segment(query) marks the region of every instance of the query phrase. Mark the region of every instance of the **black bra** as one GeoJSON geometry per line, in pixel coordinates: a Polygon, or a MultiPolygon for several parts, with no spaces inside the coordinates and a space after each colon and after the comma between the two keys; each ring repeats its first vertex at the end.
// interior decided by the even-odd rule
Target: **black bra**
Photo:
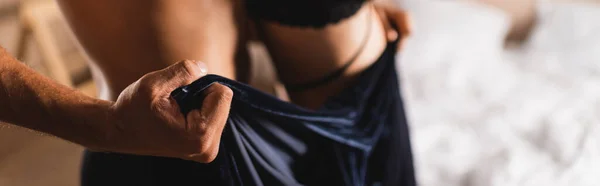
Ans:
{"type": "Polygon", "coordinates": [[[258,19],[277,22],[283,25],[299,27],[309,27],[320,28],[325,26],[328,24],[336,23],[355,14],[367,0],[246,0],[246,4],[247,10],[250,16],[258,19]]]}

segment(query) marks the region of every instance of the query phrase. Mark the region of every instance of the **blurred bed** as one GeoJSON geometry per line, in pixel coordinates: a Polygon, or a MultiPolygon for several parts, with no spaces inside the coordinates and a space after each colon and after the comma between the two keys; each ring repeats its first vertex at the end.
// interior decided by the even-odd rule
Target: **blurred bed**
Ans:
{"type": "Polygon", "coordinates": [[[399,56],[398,69],[402,75],[403,87],[412,133],[412,140],[418,179],[421,185],[428,186],[476,185],[505,186],[513,185],[596,186],[600,184],[600,99],[600,8],[597,4],[553,3],[542,1],[535,6],[535,23],[527,37],[515,44],[507,44],[505,39],[509,33],[513,19],[501,9],[479,3],[452,1],[403,1],[402,6],[413,14],[415,30],[404,51],[399,56]]]}

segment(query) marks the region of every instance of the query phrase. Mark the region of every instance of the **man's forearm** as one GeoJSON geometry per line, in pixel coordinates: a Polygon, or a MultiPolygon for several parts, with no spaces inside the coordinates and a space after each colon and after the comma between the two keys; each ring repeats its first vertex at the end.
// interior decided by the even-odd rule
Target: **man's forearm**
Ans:
{"type": "Polygon", "coordinates": [[[6,122],[38,131],[54,135],[67,140],[87,146],[93,146],[106,135],[104,133],[106,125],[109,111],[112,104],[111,102],[94,99],[42,76],[10,56],[4,49],[0,47],[0,121],[6,122]]]}
{"type": "Polygon", "coordinates": [[[148,73],[124,89],[114,103],[88,97],[70,88],[57,84],[35,72],[8,55],[6,51],[0,47],[0,120],[60,137],[92,149],[113,152],[179,158],[206,163],[212,162],[218,153],[221,134],[226,123],[233,95],[232,89],[220,84],[212,85],[206,90],[207,94],[202,105],[202,110],[193,110],[185,115],[180,112],[175,100],[169,98],[171,92],[178,87],[187,85],[205,75],[207,70],[202,62],[184,60],[166,68],[148,73]]]}

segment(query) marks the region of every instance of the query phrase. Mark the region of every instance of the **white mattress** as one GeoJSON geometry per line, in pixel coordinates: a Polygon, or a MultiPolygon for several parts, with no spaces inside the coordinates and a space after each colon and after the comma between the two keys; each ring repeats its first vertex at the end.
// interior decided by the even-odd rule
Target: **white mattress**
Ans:
{"type": "Polygon", "coordinates": [[[418,182],[424,186],[480,185],[506,186],[515,185],[545,186],[600,185],[600,7],[580,4],[540,4],[538,24],[529,40],[519,48],[505,49],[503,42],[509,23],[507,17],[498,10],[481,5],[461,3],[453,1],[423,2],[407,3],[405,8],[412,12],[415,25],[415,31],[404,51],[400,54],[398,66],[403,84],[403,92],[411,127],[413,148],[418,182]]]}

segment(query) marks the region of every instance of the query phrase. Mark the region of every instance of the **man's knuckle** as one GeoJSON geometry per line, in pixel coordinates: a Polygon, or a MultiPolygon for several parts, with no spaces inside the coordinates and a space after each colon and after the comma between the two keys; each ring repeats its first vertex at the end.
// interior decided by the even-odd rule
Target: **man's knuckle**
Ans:
{"type": "Polygon", "coordinates": [[[190,125],[198,126],[205,122],[206,121],[206,117],[198,110],[194,110],[189,113],[188,114],[190,118],[190,120],[188,121],[190,125]]]}
{"type": "Polygon", "coordinates": [[[162,102],[164,101],[156,100],[151,100],[150,105],[150,109],[152,113],[158,114],[162,114],[166,109],[166,103],[162,102]]]}
{"type": "Polygon", "coordinates": [[[151,82],[149,78],[142,77],[139,81],[138,79],[138,89],[145,89],[151,87],[152,87],[151,82]]]}
{"type": "Polygon", "coordinates": [[[152,95],[154,86],[153,87],[154,81],[154,79],[149,76],[151,75],[146,75],[144,76],[138,80],[138,82],[137,91],[145,95],[149,95],[148,96],[152,95]]]}
{"type": "Polygon", "coordinates": [[[195,118],[196,123],[192,123],[191,125],[195,125],[195,131],[191,131],[196,135],[206,135],[209,129],[208,125],[209,126],[207,117],[202,115],[200,115],[195,118]]]}
{"type": "Polygon", "coordinates": [[[207,116],[201,115],[198,119],[198,123],[196,123],[197,127],[197,131],[196,132],[202,135],[204,135],[208,132],[209,128],[209,120],[207,116]]]}
{"type": "Polygon", "coordinates": [[[218,92],[219,97],[220,101],[227,102],[228,102],[233,98],[234,94],[234,92],[229,88],[225,86],[221,85],[218,86],[220,86],[218,92]]]}
{"type": "Polygon", "coordinates": [[[196,67],[197,65],[191,60],[184,60],[179,63],[184,74],[189,77],[194,76],[195,73],[196,75],[196,67]]]}

